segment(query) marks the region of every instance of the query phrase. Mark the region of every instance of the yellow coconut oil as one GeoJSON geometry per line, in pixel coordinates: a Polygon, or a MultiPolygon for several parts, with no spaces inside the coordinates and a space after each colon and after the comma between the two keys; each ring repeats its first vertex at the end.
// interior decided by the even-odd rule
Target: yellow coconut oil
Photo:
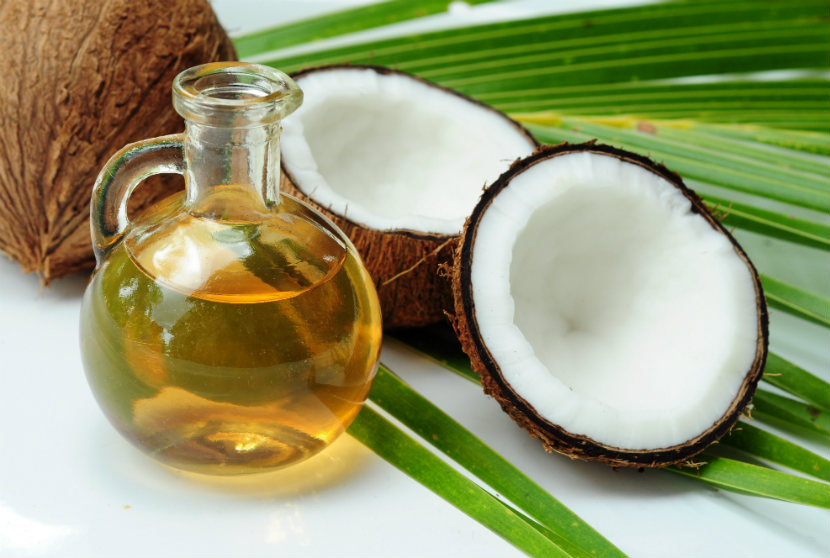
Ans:
{"type": "Polygon", "coordinates": [[[197,204],[186,207],[180,195],[152,207],[97,268],[86,291],[81,316],[81,346],[87,378],[107,417],[126,438],[152,456],[175,467],[206,473],[246,473],[281,467],[314,455],[341,434],[361,408],[375,374],[382,335],[379,308],[372,283],[349,241],[329,222],[299,201],[282,194],[278,207],[264,207],[248,188],[221,184],[197,204]]]}

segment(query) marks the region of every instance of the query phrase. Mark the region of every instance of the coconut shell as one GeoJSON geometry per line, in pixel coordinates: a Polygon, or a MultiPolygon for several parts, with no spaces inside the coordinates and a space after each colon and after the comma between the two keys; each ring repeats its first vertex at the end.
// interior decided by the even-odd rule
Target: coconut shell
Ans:
{"type": "MultiPolygon", "coordinates": [[[[38,272],[45,283],[94,263],[88,221],[91,190],[96,177],[109,156],[129,142],[181,131],[184,123],[172,108],[171,87],[174,76],[188,67],[212,61],[235,59],[235,50],[206,0],[78,0],[12,0],[0,3],[0,49],[4,54],[4,76],[0,83],[0,250],[19,263],[25,272],[38,272]]],[[[131,201],[133,208],[144,206],[184,184],[180,177],[155,181],[153,187],[140,187],[131,201]]]]}
{"type": "MultiPolygon", "coordinates": [[[[303,193],[296,185],[296,181],[284,163],[280,189],[310,204],[323,213],[347,234],[360,254],[376,286],[382,311],[384,328],[391,329],[426,326],[446,321],[446,309],[451,308],[453,303],[449,272],[460,235],[444,235],[421,231],[404,230],[380,231],[355,222],[331,211],[303,193]]],[[[540,145],[530,132],[519,123],[493,108],[458,92],[405,72],[380,66],[346,64],[314,67],[292,74],[293,79],[299,79],[308,74],[321,71],[347,69],[372,70],[382,75],[395,75],[402,76],[441,90],[500,116],[528,140],[534,149],[540,145]]]]}
{"type": "Polygon", "coordinates": [[[678,175],[644,157],[608,146],[589,143],[574,145],[566,143],[544,148],[535,154],[516,163],[491,186],[485,192],[465,225],[455,253],[451,278],[455,313],[451,321],[464,351],[470,358],[473,370],[480,376],[484,391],[495,399],[506,413],[533,437],[539,439],[547,451],[561,453],[571,458],[601,462],[614,467],[656,467],[685,462],[719,439],[731,429],[750,402],[764,369],[768,344],[768,314],[758,272],[740,245],[712,214],[700,198],[686,186],[678,175]],[[670,447],[643,451],[623,449],[603,444],[585,436],[572,434],[560,426],[540,417],[532,406],[505,380],[497,363],[480,337],[472,291],[471,274],[472,250],[481,218],[497,195],[508,186],[513,177],[542,160],[562,154],[585,151],[614,156],[626,162],[638,165],[658,175],[680,190],[692,205],[692,211],[700,215],[714,228],[726,236],[750,271],[754,284],[757,309],[757,340],[754,360],[735,398],[720,420],[692,440],[670,447]]]}
{"type": "Polygon", "coordinates": [[[433,235],[404,230],[392,231],[378,231],[353,222],[328,210],[315,202],[294,186],[290,172],[283,167],[281,190],[310,204],[332,220],[350,239],[355,246],[375,284],[382,312],[384,328],[389,329],[430,325],[444,320],[444,310],[453,303],[448,273],[443,273],[442,269],[449,268],[459,235],[433,235]]]}

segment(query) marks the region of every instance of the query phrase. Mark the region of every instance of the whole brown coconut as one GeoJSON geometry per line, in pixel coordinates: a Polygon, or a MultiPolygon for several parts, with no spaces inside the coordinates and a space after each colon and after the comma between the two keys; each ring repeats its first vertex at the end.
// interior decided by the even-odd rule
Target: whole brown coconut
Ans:
{"type": "MultiPolygon", "coordinates": [[[[0,50],[4,55],[4,74],[0,82],[0,249],[28,272],[38,272],[45,283],[94,263],[88,224],[90,192],[98,172],[113,152],[131,141],[181,131],[183,124],[171,105],[170,89],[173,78],[185,68],[211,61],[235,59],[235,50],[206,0],[78,0],[11,0],[0,3],[0,50]]],[[[176,185],[168,179],[155,183],[156,188],[142,187],[135,200],[140,207],[149,203],[176,185]]]]}

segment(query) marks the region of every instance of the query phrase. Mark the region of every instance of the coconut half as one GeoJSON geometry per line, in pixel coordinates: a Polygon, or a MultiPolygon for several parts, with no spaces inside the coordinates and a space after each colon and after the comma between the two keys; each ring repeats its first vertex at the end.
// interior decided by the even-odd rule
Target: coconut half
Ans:
{"type": "Polygon", "coordinates": [[[519,424],[551,450],[616,466],[658,466],[685,461],[727,432],[750,400],[763,369],[767,350],[767,312],[758,274],[742,249],[677,175],[643,157],[605,146],[563,144],[540,152],[516,164],[484,193],[465,228],[454,262],[455,326],[461,342],[485,388],[519,424]]]}
{"type": "Polygon", "coordinates": [[[304,92],[304,104],[284,122],[281,144],[284,190],[302,198],[324,211],[353,240],[376,284],[383,311],[385,327],[418,326],[442,321],[449,294],[449,283],[441,280],[437,271],[442,262],[450,263],[452,252],[465,220],[480,196],[484,186],[495,181],[517,159],[532,154],[538,144],[527,130],[501,113],[460,94],[405,73],[379,67],[357,66],[328,66],[301,71],[293,76],[304,92]]]}

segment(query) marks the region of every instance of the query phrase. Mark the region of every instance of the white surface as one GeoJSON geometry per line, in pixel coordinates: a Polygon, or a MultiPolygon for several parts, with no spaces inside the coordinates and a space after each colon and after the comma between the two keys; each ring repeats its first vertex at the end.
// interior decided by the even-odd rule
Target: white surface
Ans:
{"type": "MultiPolygon", "coordinates": [[[[0,511],[0,556],[254,556],[520,556],[517,550],[346,436],[314,460],[279,474],[233,479],[210,479],[172,471],[143,456],[116,433],[94,403],[82,372],[77,337],[78,314],[85,277],[75,276],[42,291],[36,277],[22,275],[16,265],[0,257],[0,511]]],[[[830,515],[827,511],[713,490],[698,482],[658,471],[619,471],[545,454],[537,442],[531,439],[474,386],[390,342],[383,360],[416,388],[489,443],[633,557],[826,557],[830,552],[830,515]]],[[[782,354],[803,357],[801,363],[827,377],[830,370],[826,331],[784,316],[773,315],[773,342],[782,354]]],[[[302,2],[214,1],[220,15],[250,22],[250,9],[262,6],[279,14],[286,3],[296,12],[302,2]]],[[[826,259],[815,267],[826,273],[826,259]]],[[[827,456],[828,448],[815,448],[827,456]]]]}
{"type": "MultiPolygon", "coordinates": [[[[520,556],[517,550],[345,436],[320,456],[289,470],[256,477],[216,479],[177,472],[156,464],[122,439],[107,422],[91,396],[81,366],[77,338],[78,311],[85,278],[76,275],[42,291],[35,276],[23,276],[15,264],[0,259],[0,448],[0,556],[379,556],[520,556]]],[[[489,443],[632,557],[826,557],[830,551],[830,515],[826,511],[714,490],[696,481],[657,471],[618,471],[547,454],[472,384],[390,342],[383,360],[413,386],[489,443]]]]}

